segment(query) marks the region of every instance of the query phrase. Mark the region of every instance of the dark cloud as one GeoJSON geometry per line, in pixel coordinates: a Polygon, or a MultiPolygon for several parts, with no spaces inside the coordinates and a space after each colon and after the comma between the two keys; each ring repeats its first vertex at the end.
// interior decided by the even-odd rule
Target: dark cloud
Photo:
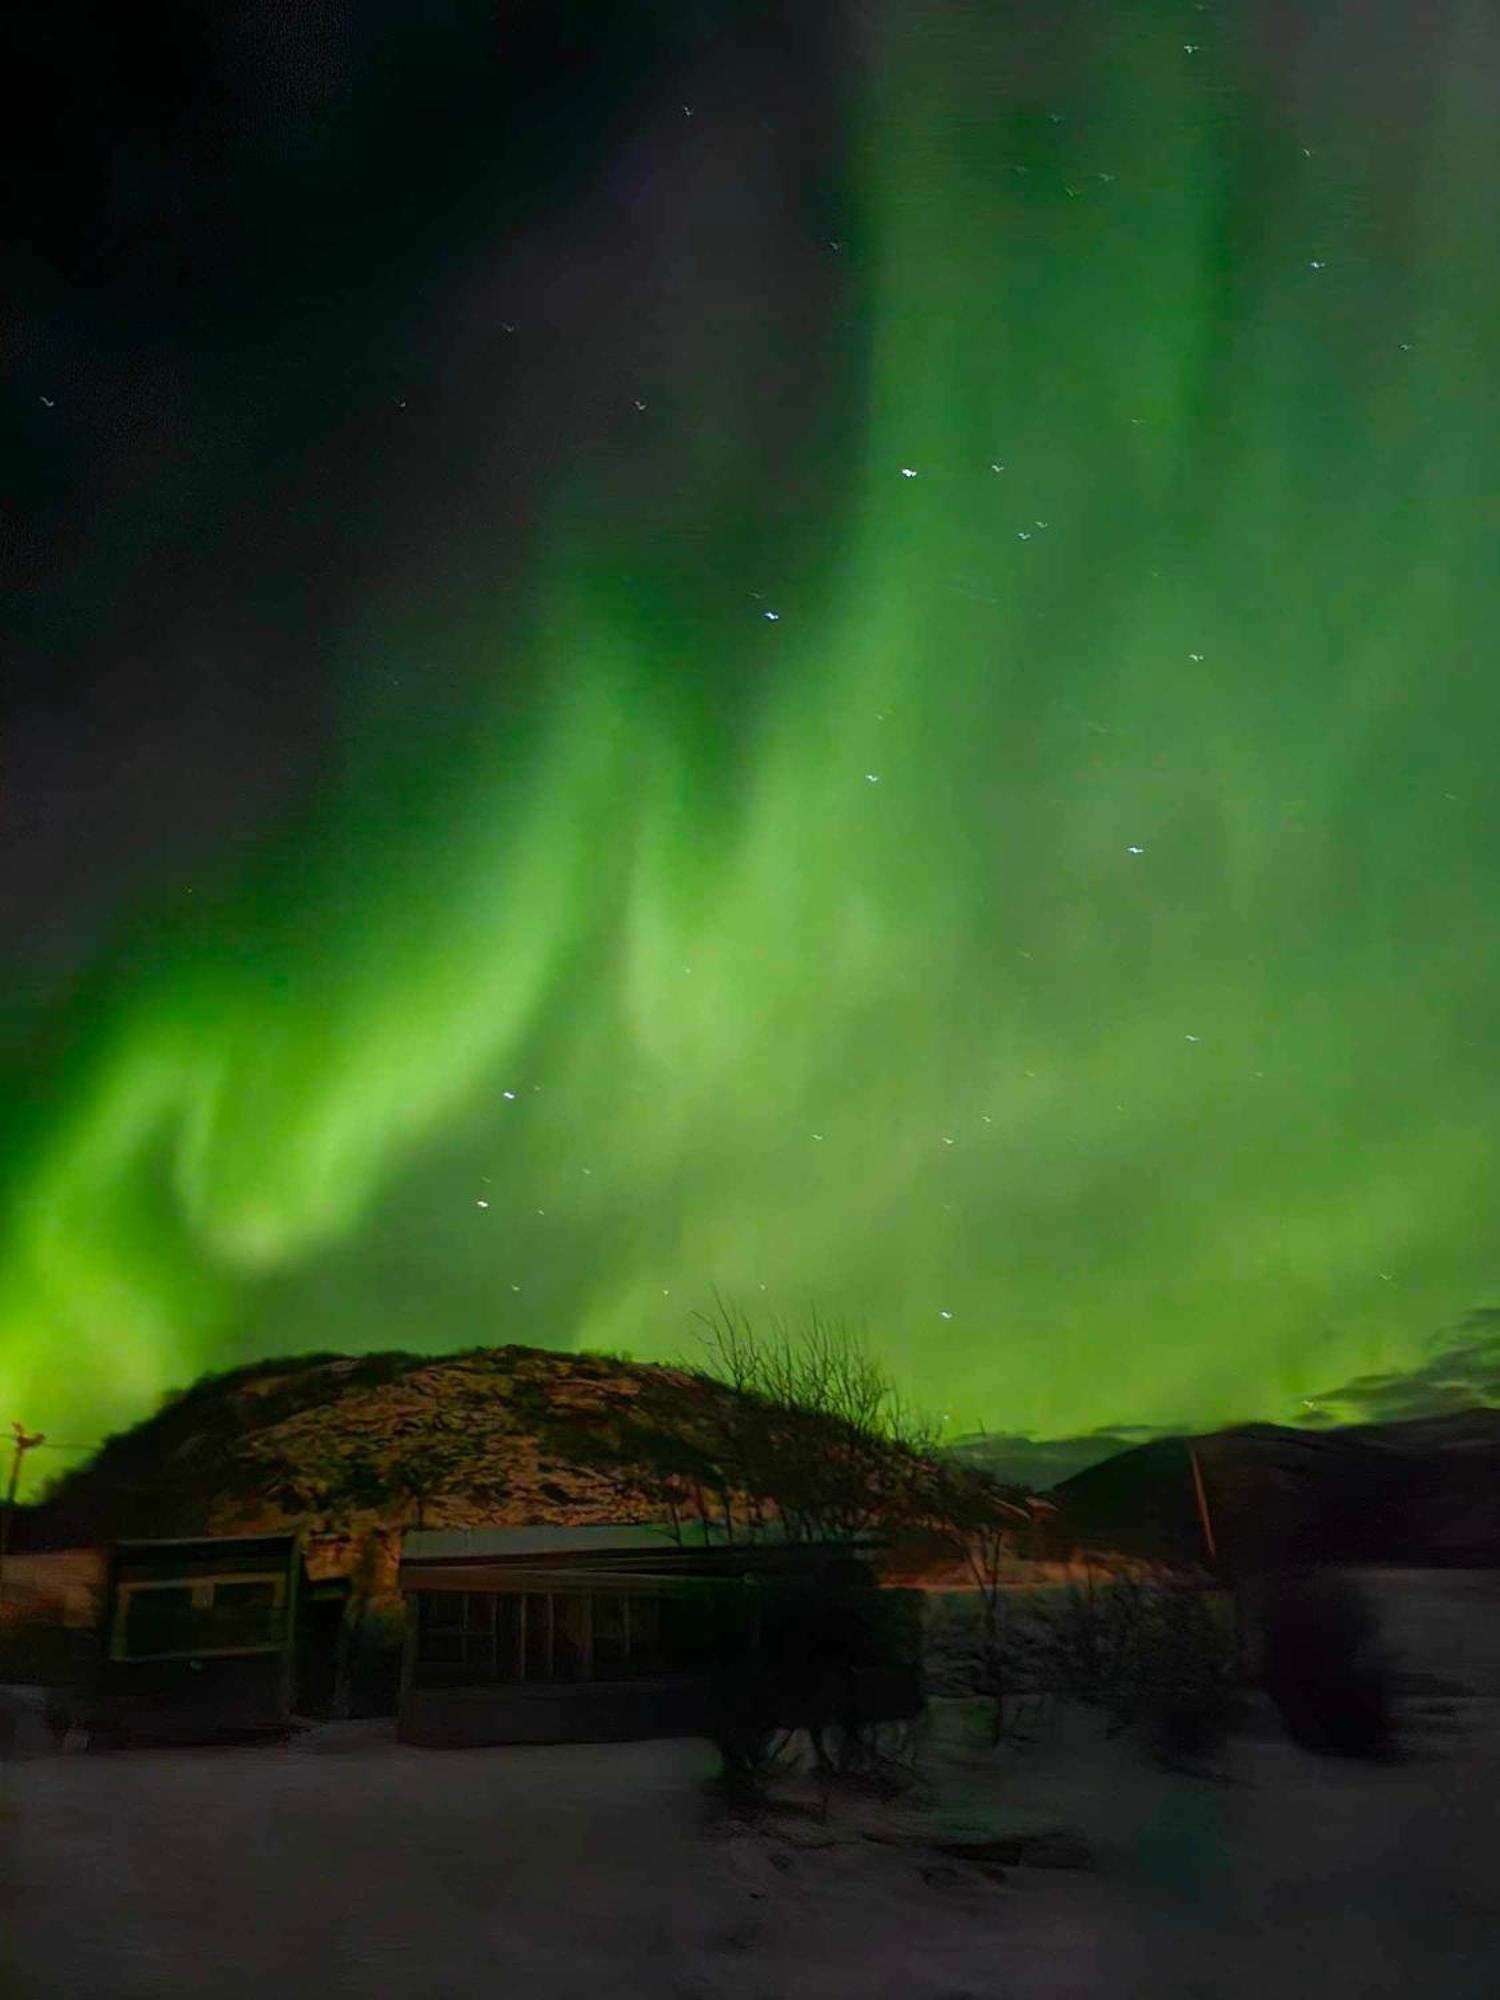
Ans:
{"type": "Polygon", "coordinates": [[[1341,1422],[1378,1422],[1420,1418],[1483,1405],[1500,1406],[1500,1306],[1486,1306],[1472,1310],[1456,1323],[1432,1337],[1432,1351],[1426,1360],[1407,1371],[1361,1375],[1315,1399],[1320,1408],[1308,1420],[1323,1425],[1341,1422]]]}
{"type": "MultiPolygon", "coordinates": [[[[1431,1337],[1431,1355],[1411,1370],[1361,1375],[1308,1401],[1296,1427],[1311,1430],[1331,1430],[1353,1425],[1403,1422],[1481,1407],[1500,1407],[1500,1306],[1483,1306],[1431,1337]]],[[[1175,1427],[1114,1426],[1071,1437],[1044,1440],[1013,1433],[983,1433],[957,1440],[953,1448],[958,1455],[1016,1483],[1041,1491],[1124,1451],[1157,1438],[1191,1432],[1193,1425],[1175,1427]]]]}

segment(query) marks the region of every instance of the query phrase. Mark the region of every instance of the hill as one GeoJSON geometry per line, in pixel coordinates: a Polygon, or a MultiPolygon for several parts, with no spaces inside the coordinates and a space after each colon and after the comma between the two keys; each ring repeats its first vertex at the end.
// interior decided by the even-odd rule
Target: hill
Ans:
{"type": "MultiPolygon", "coordinates": [[[[726,1494],[726,1441],[744,1435],[747,1399],[701,1372],[594,1355],[505,1346],[437,1357],[400,1352],[286,1357],[203,1378],[56,1483],[39,1506],[16,1510],[11,1546],[18,1551],[99,1545],[123,1536],[263,1532],[296,1525],[308,1533],[317,1565],[336,1572],[370,1550],[377,1590],[387,1586],[401,1529],[640,1520],[746,1504],[744,1485],[726,1494]]],[[[1313,1559],[1484,1567],[1500,1560],[1500,1410],[1475,1409],[1432,1418],[1316,1431],[1254,1423],[1203,1436],[1159,1439],[1119,1452],[1050,1488],[1059,1513],[1035,1553],[1053,1555],[1080,1544],[1173,1561],[1200,1561],[1205,1550],[1188,1454],[1196,1450],[1221,1557],[1244,1567],[1287,1554],[1313,1559]]],[[[972,1443],[955,1454],[961,1463],[979,1459],[972,1443]]]]}
{"type": "Polygon", "coordinates": [[[829,1413],[787,1412],[700,1372],[592,1355],[507,1346],[438,1357],[392,1352],[354,1357],[322,1354],[271,1361],[203,1378],[57,1482],[36,1508],[18,1510],[12,1543],[18,1551],[101,1545],[125,1537],[304,1531],[315,1575],[358,1570],[376,1596],[390,1591],[402,1529],[677,1520],[781,1518],[794,1532],[819,1533],[867,1525],[874,1495],[924,1492],[935,1471],[932,1461],[829,1413]]]}
{"type": "Polygon", "coordinates": [[[1189,1454],[1196,1450],[1218,1552],[1230,1566],[1246,1568],[1281,1559],[1481,1567],[1500,1564],[1500,1410],[1475,1408],[1431,1418],[1312,1431],[1266,1424],[1247,1424],[1209,1435],[1156,1440],[1123,1452],[1056,1485],[1051,1492],[1063,1531],[1073,1540],[1170,1561],[1202,1559],[1204,1543],[1189,1454]]]}
{"type": "Polygon", "coordinates": [[[122,1536],[260,1532],[295,1523],[329,1530],[371,1518],[390,1526],[453,1526],[603,1520],[659,1505],[664,1478],[711,1477],[710,1440],[732,1392],[691,1371],[518,1346],[433,1357],[403,1353],[297,1356],[205,1376],[130,1430],[109,1439],[88,1463],[65,1475],[17,1519],[17,1543],[85,1542],[122,1536]]]}

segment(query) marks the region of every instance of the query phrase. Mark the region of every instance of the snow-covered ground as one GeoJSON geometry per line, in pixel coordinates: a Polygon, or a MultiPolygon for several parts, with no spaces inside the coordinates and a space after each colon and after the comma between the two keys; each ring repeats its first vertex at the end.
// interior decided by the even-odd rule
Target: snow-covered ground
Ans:
{"type": "Polygon", "coordinates": [[[1227,1763],[1237,1782],[1218,1784],[1158,1772],[1129,1741],[1106,1742],[1092,1713],[1066,1710],[1041,1743],[991,1754],[941,1740],[954,1712],[942,1710],[924,1757],[931,1788],[922,1806],[835,1805],[827,1821],[798,1814],[750,1832],[705,1810],[708,1747],[686,1742],[437,1752],[397,1746],[377,1724],[334,1725],[287,1747],[34,1758],[0,1766],[0,1991],[7,2000],[267,2000],[467,2000],[513,1994],[531,2000],[1070,2000],[1357,2000],[1416,1993],[1475,2000],[1500,1994],[1500,1889],[1494,1865],[1494,1800],[1500,1773],[1500,1702],[1468,1700],[1412,1738],[1409,1762],[1368,1768],[1307,1757],[1267,1727],[1236,1740],[1227,1763]],[[1075,1829],[1094,1851],[1091,1868],[1009,1867],[999,1881],[933,1849],[969,1834],[1051,1826],[1075,1829]]]}

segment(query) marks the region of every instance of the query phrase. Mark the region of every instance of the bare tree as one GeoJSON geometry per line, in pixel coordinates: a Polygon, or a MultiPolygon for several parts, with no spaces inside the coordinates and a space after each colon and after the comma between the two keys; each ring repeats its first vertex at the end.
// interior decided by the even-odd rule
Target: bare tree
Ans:
{"type": "Polygon", "coordinates": [[[977,1691],[994,1699],[993,1738],[998,1743],[1005,1726],[1005,1700],[1011,1693],[1017,1653],[1017,1622],[1009,1613],[1020,1561],[1031,1548],[1043,1516],[1055,1511],[1051,1503],[1002,1482],[984,1470],[949,1460],[942,1465],[931,1489],[929,1524],[962,1564],[977,1603],[978,1619],[967,1667],[977,1691]]]}
{"type": "Polygon", "coordinates": [[[722,1525],[732,1538],[738,1532],[750,1538],[773,1517],[792,1540],[845,1540],[895,1525],[907,1525],[920,1512],[931,1478],[938,1431],[911,1411],[861,1338],[844,1324],[814,1313],[795,1331],[774,1320],[768,1335],[759,1333],[744,1313],[716,1295],[714,1312],[698,1315],[708,1376],[730,1391],[711,1426],[722,1525]]]}

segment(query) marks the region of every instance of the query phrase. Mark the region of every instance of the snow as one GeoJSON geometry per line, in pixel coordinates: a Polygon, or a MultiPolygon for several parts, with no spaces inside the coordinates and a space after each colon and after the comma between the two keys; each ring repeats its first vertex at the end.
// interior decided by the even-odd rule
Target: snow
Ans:
{"type": "Polygon", "coordinates": [[[1094,1712],[1064,1708],[1037,1744],[992,1753],[963,1745],[959,1710],[936,1708],[922,1755],[929,1795],[888,1807],[858,1800],[748,1828],[714,1815],[706,1800],[713,1753],[693,1742],[436,1752],[396,1745],[387,1724],[329,1725],[286,1747],[38,1758],[6,1765],[0,1891],[8,1922],[0,1982],[8,2000],[174,2000],[183,1995],[445,2000],[515,1991],[535,2000],[765,2000],[794,1993],[809,2000],[1070,2000],[1312,1995],[1331,2000],[1426,1990],[1463,2000],[1500,1992],[1500,1896],[1487,1855],[1500,1759],[1500,1701],[1457,1701],[1447,1737],[1415,1739],[1407,1762],[1350,1766],[1304,1756],[1264,1721],[1230,1746],[1228,1785],[1157,1771],[1127,1739],[1107,1742],[1094,1712]],[[1092,1868],[1007,1867],[1001,1881],[918,1843],[1042,1826],[1076,1829],[1095,1856],[1092,1868]]]}

